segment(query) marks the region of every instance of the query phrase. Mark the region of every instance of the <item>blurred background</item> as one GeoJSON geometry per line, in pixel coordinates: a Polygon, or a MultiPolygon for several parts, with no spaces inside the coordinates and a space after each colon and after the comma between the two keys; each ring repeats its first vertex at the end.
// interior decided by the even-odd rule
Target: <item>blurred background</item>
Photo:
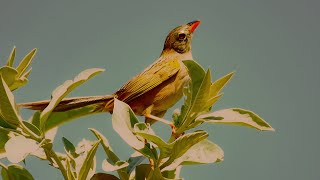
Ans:
{"type": "MultiPolygon", "coordinates": [[[[160,55],[165,37],[172,28],[199,18],[201,22],[193,38],[193,57],[205,68],[211,67],[214,79],[236,70],[236,75],[224,90],[224,95],[217,104],[215,109],[238,107],[249,109],[257,113],[275,128],[277,132],[261,132],[243,127],[220,125],[201,127],[210,133],[209,139],[220,145],[225,150],[225,160],[218,164],[191,166],[182,169],[182,176],[187,180],[197,179],[245,180],[252,179],[267,180],[271,179],[310,180],[320,179],[319,165],[320,140],[320,120],[318,115],[320,83],[319,60],[320,44],[319,1],[278,0],[218,1],[194,1],[190,0],[178,1],[76,1],[0,1],[0,62],[3,66],[13,47],[17,47],[17,62],[34,47],[39,49],[32,64],[33,68],[28,85],[14,92],[17,103],[50,98],[51,91],[66,80],[71,79],[84,69],[96,67],[104,68],[107,70],[74,91],[72,96],[109,94],[116,90],[124,83],[154,61],[160,55]]],[[[92,127],[101,131],[108,138],[113,149],[124,160],[133,152],[120,138],[111,127],[111,116],[106,113],[79,119],[65,124],[59,129],[55,144],[55,150],[63,152],[61,137],[66,137],[76,145],[84,137],[91,140],[96,140],[88,129],[92,127]]],[[[26,166],[37,179],[63,179],[59,171],[50,167],[46,161],[41,161],[35,158],[27,158],[26,166]]],[[[159,123],[154,126],[157,133],[162,134],[167,139],[170,128],[159,123]]],[[[101,172],[101,163],[105,156],[103,150],[99,148],[97,169],[101,172]]],[[[23,111],[25,120],[31,115],[31,111],[23,111]]],[[[167,113],[166,118],[170,119],[173,108],[167,113]]],[[[174,107],[181,106],[181,102],[174,107]]]]}

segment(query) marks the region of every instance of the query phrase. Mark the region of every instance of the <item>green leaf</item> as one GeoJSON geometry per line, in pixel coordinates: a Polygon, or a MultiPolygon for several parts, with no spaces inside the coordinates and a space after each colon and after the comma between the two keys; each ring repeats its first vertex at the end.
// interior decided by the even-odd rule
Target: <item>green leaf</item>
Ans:
{"type": "Polygon", "coordinates": [[[188,68],[188,72],[191,79],[190,84],[185,95],[187,96],[183,106],[182,105],[180,118],[178,120],[175,124],[177,128],[176,133],[180,134],[186,130],[187,128],[197,116],[199,114],[205,112],[203,111],[208,111],[209,107],[207,105],[208,99],[210,99],[211,76],[210,69],[205,73],[202,67],[193,60],[186,60],[188,61],[183,61],[187,68],[188,68]]]}
{"type": "Polygon", "coordinates": [[[40,130],[43,131],[45,127],[46,123],[47,120],[50,114],[63,98],[73,90],[77,87],[85,82],[89,79],[101,72],[105,70],[97,68],[91,68],[93,69],[88,69],[84,71],[83,71],[72,80],[68,80],[58,87],[52,92],[52,98],[49,104],[42,112],[40,116],[40,130]]]}
{"type": "Polygon", "coordinates": [[[274,131],[274,129],[265,121],[259,116],[251,111],[238,108],[233,108],[229,109],[225,109],[205,114],[201,115],[196,119],[203,120],[208,123],[213,124],[228,124],[241,125],[257,129],[257,130],[266,131],[274,131]]]}
{"type": "Polygon", "coordinates": [[[75,178],[75,174],[72,170],[71,164],[69,159],[66,159],[66,168],[68,180],[73,180],[77,179],[75,178]]]}
{"type": "Polygon", "coordinates": [[[114,104],[114,109],[112,117],[112,124],[114,129],[126,143],[132,147],[137,150],[142,149],[145,145],[143,141],[139,140],[135,135],[133,129],[134,124],[138,123],[137,118],[135,117],[133,112],[129,106],[123,102],[119,101],[120,100],[115,99],[114,104]]]}
{"type": "Polygon", "coordinates": [[[16,77],[18,73],[14,68],[7,66],[3,66],[5,67],[1,67],[0,70],[0,74],[6,83],[9,87],[13,84],[14,84],[14,83],[16,79],[16,77]]]}
{"type": "Polygon", "coordinates": [[[88,174],[93,165],[94,161],[94,159],[98,146],[100,142],[100,140],[96,142],[92,145],[92,147],[90,151],[88,151],[88,153],[85,159],[79,172],[78,178],[79,180],[83,180],[87,179],[88,174]]]}
{"type": "Polygon", "coordinates": [[[139,165],[146,159],[146,157],[141,155],[135,156],[131,155],[131,156],[128,161],[129,165],[127,169],[127,173],[129,174],[139,165]]]}
{"type": "Polygon", "coordinates": [[[5,151],[4,147],[6,143],[9,139],[8,135],[8,131],[5,131],[0,128],[0,160],[2,155],[1,155],[2,153],[4,157],[5,155],[5,151]]]}
{"type": "Polygon", "coordinates": [[[102,168],[103,170],[108,172],[115,171],[126,168],[129,164],[128,162],[124,161],[119,161],[114,164],[112,162],[112,164],[107,161],[108,160],[103,160],[102,164],[102,168]]]}
{"type": "Polygon", "coordinates": [[[110,174],[100,173],[95,173],[97,174],[93,174],[95,175],[91,177],[90,180],[120,180],[119,178],[115,176],[110,174]]]}
{"type": "Polygon", "coordinates": [[[26,55],[21,61],[17,67],[16,69],[18,72],[18,77],[21,77],[24,72],[26,71],[30,64],[37,50],[38,49],[34,49],[26,55]]]}
{"type": "Polygon", "coordinates": [[[14,59],[15,59],[16,51],[16,47],[14,47],[11,52],[10,56],[8,57],[7,64],[6,65],[10,67],[14,66],[13,65],[14,59]]]}
{"type": "Polygon", "coordinates": [[[23,136],[15,136],[11,138],[6,142],[5,147],[6,155],[9,161],[13,163],[18,163],[23,160],[31,153],[36,151],[39,147],[39,146],[36,141],[32,140],[33,139],[28,139],[23,136]]]}
{"type": "Polygon", "coordinates": [[[28,83],[29,80],[26,78],[19,78],[21,79],[16,79],[12,85],[10,86],[10,90],[14,91],[15,90],[22,86],[23,86],[28,83]]]}
{"type": "Polygon", "coordinates": [[[177,180],[183,180],[182,178],[178,178],[179,176],[179,174],[181,170],[181,166],[176,169],[168,171],[169,170],[163,171],[161,172],[162,176],[166,179],[177,180]]]}
{"type": "Polygon", "coordinates": [[[0,127],[11,129],[16,129],[16,127],[13,127],[15,126],[9,124],[9,123],[4,120],[1,114],[1,109],[0,111],[0,127]]]}
{"type": "Polygon", "coordinates": [[[220,78],[213,83],[212,84],[210,90],[211,88],[210,93],[210,97],[213,97],[219,94],[223,87],[227,84],[234,74],[234,72],[232,72],[220,78]]]}
{"type": "Polygon", "coordinates": [[[7,122],[12,125],[18,125],[20,120],[20,116],[18,114],[14,100],[14,97],[12,93],[7,85],[3,79],[1,75],[0,76],[0,99],[0,114],[6,122],[7,122]]]}
{"type": "Polygon", "coordinates": [[[26,78],[24,79],[28,78],[28,77],[31,73],[32,69],[31,67],[29,70],[22,75],[20,79],[26,78]]]}
{"type": "Polygon", "coordinates": [[[34,180],[33,176],[24,168],[21,166],[17,164],[15,164],[8,166],[8,169],[6,169],[2,168],[2,178],[3,176],[4,180],[34,180]],[[6,174],[5,178],[3,175],[6,174]],[[5,174],[4,172],[5,170],[5,174]]]}
{"type": "MultiPolygon", "coordinates": [[[[98,130],[91,128],[88,129],[92,132],[100,142],[103,147],[104,150],[108,158],[112,163],[113,164],[115,164],[120,161],[119,157],[114,153],[110,146],[108,141],[98,130]]],[[[129,177],[127,170],[120,169],[116,171],[118,173],[120,178],[123,179],[128,179],[129,177]]]]}
{"type": "Polygon", "coordinates": [[[96,106],[94,105],[88,105],[90,106],[79,107],[79,108],[66,111],[62,112],[51,112],[51,113],[46,122],[45,127],[45,131],[47,131],[51,129],[61,125],[65,123],[80,117],[93,114],[98,112],[94,110],[96,110],[96,106]]]}
{"type": "Polygon", "coordinates": [[[193,146],[184,154],[180,157],[174,160],[174,162],[162,170],[175,170],[178,166],[183,165],[204,164],[213,163],[222,161],[224,157],[224,153],[222,149],[219,146],[212,142],[206,139],[204,139],[193,146]]]}
{"type": "Polygon", "coordinates": [[[79,156],[76,152],[75,146],[67,139],[64,137],[62,137],[62,140],[64,145],[65,151],[69,153],[75,158],[79,156]]]}
{"type": "Polygon", "coordinates": [[[154,142],[152,143],[156,144],[160,151],[160,159],[167,157],[171,154],[171,151],[173,147],[173,144],[170,144],[170,145],[163,140],[163,139],[151,132],[151,133],[148,131],[136,131],[136,134],[140,136],[149,141],[154,142]]]}
{"type": "Polygon", "coordinates": [[[89,128],[90,131],[95,135],[98,140],[100,140],[102,146],[108,158],[114,163],[115,163],[119,161],[120,161],[119,157],[115,154],[111,148],[107,139],[97,130],[93,128],[89,128]]]}
{"type": "Polygon", "coordinates": [[[34,125],[33,124],[26,121],[22,121],[23,124],[31,131],[35,134],[39,136],[41,135],[39,134],[41,134],[39,129],[34,125]]]}
{"type": "Polygon", "coordinates": [[[198,131],[192,133],[186,134],[180,137],[173,142],[173,146],[171,154],[169,157],[170,158],[159,167],[162,169],[169,165],[176,159],[180,157],[186,153],[192,146],[208,137],[208,133],[204,131],[198,131]]]}
{"type": "Polygon", "coordinates": [[[151,169],[151,165],[149,164],[141,164],[137,166],[135,172],[136,172],[135,175],[135,180],[145,180],[148,176],[149,172],[150,174],[151,169]]]}

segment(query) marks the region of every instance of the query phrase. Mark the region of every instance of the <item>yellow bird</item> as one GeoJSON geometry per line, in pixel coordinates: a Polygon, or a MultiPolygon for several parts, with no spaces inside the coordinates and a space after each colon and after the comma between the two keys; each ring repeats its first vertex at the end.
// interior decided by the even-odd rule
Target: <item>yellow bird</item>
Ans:
{"type": "MultiPolygon", "coordinates": [[[[175,104],[183,95],[183,88],[189,80],[189,77],[186,68],[182,62],[184,60],[192,60],[191,44],[194,31],[200,23],[200,21],[196,20],[175,28],[167,35],[162,52],[159,58],[152,64],[139,74],[134,77],[121,87],[121,88],[111,95],[79,97],[67,98],[61,101],[53,111],[65,111],[89,105],[96,104],[96,111],[108,112],[112,113],[114,104],[114,97],[128,104],[132,109],[136,115],[144,116],[148,119],[159,120],[163,117],[167,110],[175,104]]],[[[49,104],[49,100],[32,102],[19,104],[20,106],[35,110],[42,110],[49,104]]]]}

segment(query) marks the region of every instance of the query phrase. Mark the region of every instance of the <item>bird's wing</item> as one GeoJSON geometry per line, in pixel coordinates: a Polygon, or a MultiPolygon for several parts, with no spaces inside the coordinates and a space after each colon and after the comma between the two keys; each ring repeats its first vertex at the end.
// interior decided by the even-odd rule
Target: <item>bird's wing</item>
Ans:
{"type": "Polygon", "coordinates": [[[154,88],[159,85],[173,76],[179,71],[180,67],[180,63],[178,58],[172,58],[168,59],[164,58],[161,58],[147,68],[141,73],[136,76],[129,81],[121,88],[115,93],[119,99],[125,102],[128,102],[138,97],[154,88]]]}

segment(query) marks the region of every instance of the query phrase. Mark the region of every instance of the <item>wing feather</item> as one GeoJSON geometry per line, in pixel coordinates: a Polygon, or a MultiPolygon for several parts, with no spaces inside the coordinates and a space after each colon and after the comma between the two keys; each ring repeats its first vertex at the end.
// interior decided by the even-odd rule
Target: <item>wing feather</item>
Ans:
{"type": "Polygon", "coordinates": [[[161,58],[163,59],[159,59],[148,67],[142,72],[130,80],[115,93],[119,99],[125,102],[128,102],[138,97],[154,88],[175,75],[180,69],[180,63],[178,58],[161,58]]]}

